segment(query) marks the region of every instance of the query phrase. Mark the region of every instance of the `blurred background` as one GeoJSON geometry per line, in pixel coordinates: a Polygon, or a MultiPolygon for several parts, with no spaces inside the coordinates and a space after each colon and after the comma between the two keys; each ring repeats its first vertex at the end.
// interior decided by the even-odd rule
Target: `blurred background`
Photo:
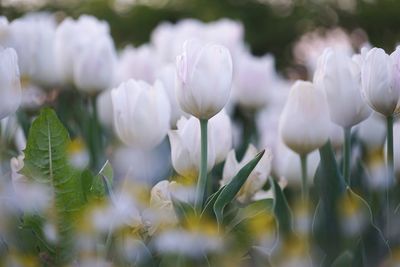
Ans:
{"type": "Polygon", "coordinates": [[[301,55],[296,55],[296,44],[306,32],[315,31],[323,35],[329,29],[341,28],[349,35],[351,43],[355,49],[367,41],[374,45],[392,51],[400,35],[399,27],[400,23],[400,1],[394,0],[217,0],[100,0],[1,0],[1,14],[7,16],[9,20],[20,16],[28,11],[57,11],[60,20],[67,15],[75,18],[84,13],[93,15],[108,22],[111,28],[111,32],[116,44],[120,48],[129,43],[138,46],[149,41],[152,30],[162,21],[169,21],[174,22],[186,18],[195,18],[205,22],[213,21],[225,17],[242,22],[245,29],[245,39],[255,55],[262,55],[267,52],[275,55],[277,68],[287,77],[297,78],[306,75],[301,60],[301,55]]]}

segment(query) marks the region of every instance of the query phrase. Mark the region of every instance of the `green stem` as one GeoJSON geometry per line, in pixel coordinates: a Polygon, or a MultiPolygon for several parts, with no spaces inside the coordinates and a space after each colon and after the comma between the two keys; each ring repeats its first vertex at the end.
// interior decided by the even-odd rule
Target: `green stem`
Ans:
{"type": "Polygon", "coordinates": [[[98,167],[99,163],[99,157],[102,150],[101,137],[101,128],[100,130],[97,114],[97,100],[96,95],[94,95],[89,97],[90,104],[91,108],[91,119],[88,138],[89,138],[88,142],[91,155],[91,166],[94,170],[98,167]]]}
{"type": "Polygon", "coordinates": [[[387,117],[387,177],[385,190],[386,202],[386,231],[389,232],[390,224],[390,200],[389,193],[392,182],[393,184],[394,178],[394,167],[393,146],[393,116],[391,115],[387,117]]]}
{"type": "Polygon", "coordinates": [[[350,127],[348,128],[343,128],[344,134],[344,139],[343,158],[343,175],[346,182],[349,187],[351,183],[350,178],[351,155],[351,129],[350,127]]]}
{"type": "Polygon", "coordinates": [[[309,193],[307,177],[307,154],[303,154],[301,156],[300,154],[301,168],[302,190],[302,199],[305,203],[307,201],[309,193]]]}
{"type": "Polygon", "coordinates": [[[196,197],[195,206],[196,210],[200,215],[203,202],[206,187],[207,183],[207,155],[208,151],[207,150],[208,146],[207,139],[207,132],[208,120],[206,119],[200,119],[201,141],[201,157],[199,175],[196,191],[196,197]]]}

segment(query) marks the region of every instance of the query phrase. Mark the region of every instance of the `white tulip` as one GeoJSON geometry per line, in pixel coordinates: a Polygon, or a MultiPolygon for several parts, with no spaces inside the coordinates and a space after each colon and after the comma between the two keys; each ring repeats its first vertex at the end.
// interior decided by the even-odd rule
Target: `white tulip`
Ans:
{"type": "Polygon", "coordinates": [[[235,100],[242,106],[253,109],[261,108],[266,105],[267,102],[272,95],[272,91],[277,80],[277,74],[275,70],[275,62],[273,56],[269,55],[266,55],[262,57],[256,57],[247,52],[241,54],[236,61],[235,70],[233,93],[235,100]]]}
{"type": "Polygon", "coordinates": [[[77,21],[67,17],[57,28],[55,38],[55,50],[58,74],[61,80],[66,83],[72,83],[74,79],[74,68],[75,60],[80,57],[80,55],[85,48],[90,47],[101,37],[109,34],[109,27],[107,23],[103,21],[100,21],[94,17],[86,15],[81,15],[77,21]]]}
{"type": "MultiPolygon", "coordinates": [[[[172,164],[176,172],[183,176],[196,176],[199,169],[200,159],[200,128],[199,121],[194,117],[190,117],[189,119],[182,117],[177,123],[177,130],[172,130],[168,133],[171,146],[171,156],[172,164]]],[[[208,143],[207,171],[209,171],[214,167],[216,156],[214,144],[212,138],[209,138],[208,143]]],[[[210,133],[210,127],[208,127],[208,133],[210,133]]]]}
{"type": "Polygon", "coordinates": [[[105,35],[98,38],[89,46],[84,49],[79,57],[77,57],[74,63],[74,82],[78,89],[90,93],[100,91],[109,88],[112,84],[114,77],[114,70],[116,62],[116,52],[111,36],[105,35]]]}
{"type": "Polygon", "coordinates": [[[176,215],[175,210],[173,206],[172,198],[174,198],[185,203],[189,203],[193,201],[194,188],[185,186],[178,183],[174,181],[170,182],[165,180],[159,182],[151,188],[150,198],[150,202],[149,209],[145,210],[143,214],[145,223],[149,234],[152,235],[162,226],[174,225],[178,223],[178,219],[176,215]]]}
{"type": "Polygon", "coordinates": [[[345,53],[328,48],[324,52],[319,59],[314,77],[314,83],[317,88],[325,92],[331,119],[336,124],[345,128],[351,127],[359,123],[369,117],[371,110],[362,97],[360,71],[359,66],[345,53]]]}
{"type": "Polygon", "coordinates": [[[8,31],[5,38],[7,46],[15,48],[18,56],[19,65],[22,76],[30,79],[36,84],[47,87],[55,85],[58,81],[54,49],[54,42],[56,27],[56,22],[53,16],[43,13],[33,13],[17,19],[11,22],[8,28],[8,31]]]}
{"type": "Polygon", "coordinates": [[[111,90],[105,90],[98,96],[96,100],[97,102],[97,109],[98,117],[99,121],[103,126],[111,129],[113,126],[113,122],[114,118],[113,113],[113,108],[111,94],[111,90]]]}
{"type": "Polygon", "coordinates": [[[390,57],[383,49],[377,48],[372,48],[367,54],[362,69],[361,77],[362,79],[362,85],[366,99],[371,107],[376,111],[385,116],[393,115],[400,96],[400,86],[399,79],[400,49],[397,49],[390,57]]]}
{"type": "Polygon", "coordinates": [[[229,51],[223,46],[212,44],[206,44],[204,45],[199,42],[194,40],[186,41],[183,47],[183,53],[177,57],[176,68],[177,66],[177,98],[182,110],[200,119],[209,119],[219,112],[225,105],[228,101],[231,89],[232,77],[232,60],[229,51]]]}
{"type": "Polygon", "coordinates": [[[176,96],[175,86],[176,82],[175,76],[176,72],[174,64],[170,64],[165,66],[157,73],[157,77],[163,84],[164,89],[165,89],[169,99],[171,107],[171,122],[170,120],[171,127],[175,127],[178,120],[181,116],[189,116],[184,112],[183,112],[178,103],[176,96]]]}
{"type": "Polygon", "coordinates": [[[280,119],[279,129],[282,139],[287,146],[298,154],[306,154],[324,145],[328,140],[330,132],[330,123],[328,105],[324,94],[321,90],[317,90],[312,83],[303,81],[298,81],[293,85],[280,119]]]}
{"type": "Polygon", "coordinates": [[[161,83],[158,81],[152,86],[142,81],[136,81],[132,79],[122,84],[111,92],[113,105],[114,117],[114,124],[116,132],[120,139],[126,144],[130,146],[139,148],[150,149],[160,144],[169,129],[170,113],[170,105],[161,83]]]}
{"type": "Polygon", "coordinates": [[[0,47],[0,120],[8,116],[16,111],[19,107],[21,103],[21,90],[20,77],[18,65],[18,58],[16,53],[14,49],[10,48],[4,49],[0,47]]]}
{"type": "MultiPolygon", "coordinates": [[[[149,83],[153,83],[156,79],[156,71],[160,64],[159,60],[153,47],[149,45],[143,45],[139,47],[135,48],[129,45],[123,49],[119,57],[116,69],[115,80],[116,83],[120,83],[125,81],[129,79],[134,79],[141,80],[145,81],[149,83]]],[[[175,75],[172,76],[175,78],[175,75]]]]}
{"type": "MultiPolygon", "coordinates": [[[[250,201],[255,194],[263,187],[267,180],[271,170],[272,155],[270,150],[266,150],[263,156],[252,172],[250,174],[245,183],[242,187],[238,193],[236,197],[238,201],[242,203],[246,203],[250,201]]],[[[228,155],[224,166],[223,173],[223,177],[221,181],[220,180],[220,185],[223,186],[229,183],[239,171],[243,167],[249,162],[257,155],[258,151],[254,146],[250,144],[243,158],[239,163],[237,160],[236,155],[234,150],[231,150],[228,155]]]]}
{"type": "MultiPolygon", "coordinates": [[[[368,151],[373,153],[381,150],[384,144],[386,137],[386,130],[387,132],[385,119],[380,113],[373,112],[373,114],[366,120],[361,123],[357,126],[357,135],[366,147],[368,151]]],[[[399,138],[394,138],[395,141],[399,138]]]]}
{"type": "MultiPolygon", "coordinates": [[[[177,130],[171,130],[169,133],[169,137],[171,145],[171,151],[172,165],[177,172],[183,176],[195,174],[199,170],[200,158],[200,125],[198,120],[194,117],[190,117],[189,119],[182,117],[177,123],[177,130]]],[[[220,163],[225,160],[226,156],[232,147],[232,128],[229,116],[223,111],[222,111],[208,121],[208,162],[207,166],[209,172],[214,165],[220,163]]]]}

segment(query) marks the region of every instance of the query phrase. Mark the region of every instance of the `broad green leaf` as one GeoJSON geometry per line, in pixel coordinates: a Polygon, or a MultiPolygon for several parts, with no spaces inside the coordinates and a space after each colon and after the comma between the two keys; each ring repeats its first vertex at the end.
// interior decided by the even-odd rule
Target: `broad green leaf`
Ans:
{"type": "Polygon", "coordinates": [[[70,166],[67,156],[66,150],[70,142],[68,133],[57,117],[54,111],[48,108],[44,108],[38,117],[32,124],[30,129],[26,148],[24,151],[25,154],[24,167],[21,172],[25,176],[41,183],[49,184],[53,189],[55,200],[55,206],[57,214],[57,227],[59,239],[57,247],[57,262],[60,264],[66,263],[72,260],[74,251],[73,242],[73,230],[76,213],[77,214],[84,202],[84,196],[82,191],[81,172],[70,166]]]}
{"type": "Polygon", "coordinates": [[[317,243],[326,255],[325,261],[330,264],[342,253],[341,249],[343,244],[343,238],[340,227],[340,223],[338,218],[337,203],[345,191],[345,185],[344,180],[339,170],[331,144],[328,141],[324,146],[319,149],[320,157],[320,162],[314,178],[314,184],[319,196],[319,202],[315,212],[313,226],[313,234],[317,242],[317,243]]]}
{"type": "Polygon", "coordinates": [[[332,267],[345,267],[352,266],[353,259],[354,257],[351,251],[345,251],[332,263],[332,267]]]}
{"type": "Polygon", "coordinates": [[[226,186],[223,186],[216,191],[216,192],[209,196],[207,200],[204,208],[201,214],[201,217],[205,215],[203,214],[211,214],[213,209],[213,207],[218,197],[224,188],[226,186]]]}
{"type": "Polygon", "coordinates": [[[279,232],[284,234],[285,235],[289,235],[293,233],[293,218],[291,210],[284,194],[281,188],[277,182],[271,176],[269,179],[274,193],[273,208],[274,212],[279,224],[279,232]]]}
{"type": "Polygon", "coordinates": [[[188,220],[191,214],[194,214],[194,208],[188,203],[186,203],[172,196],[171,195],[171,200],[173,204],[174,210],[177,216],[181,222],[183,221],[187,222],[190,220],[188,220]]]}
{"type": "Polygon", "coordinates": [[[255,158],[245,165],[229,183],[224,187],[219,195],[216,200],[213,207],[217,220],[218,224],[221,225],[223,220],[223,213],[225,206],[233,200],[240,189],[246,181],[248,177],[253,170],[256,166],[264,154],[265,150],[257,154],[255,158]]]}
{"type": "Polygon", "coordinates": [[[227,232],[230,232],[240,223],[255,217],[261,214],[268,213],[268,214],[272,212],[273,210],[273,200],[271,199],[263,199],[254,202],[242,208],[239,208],[237,213],[233,220],[230,222],[227,228],[227,232]]]}

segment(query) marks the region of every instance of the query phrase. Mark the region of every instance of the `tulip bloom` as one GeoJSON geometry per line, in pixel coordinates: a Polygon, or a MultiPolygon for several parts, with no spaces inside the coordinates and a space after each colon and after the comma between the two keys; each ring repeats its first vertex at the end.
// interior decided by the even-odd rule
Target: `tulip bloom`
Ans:
{"type": "Polygon", "coordinates": [[[364,100],[361,93],[361,83],[359,66],[346,54],[342,52],[335,51],[329,48],[325,50],[323,54],[319,59],[316,72],[314,78],[314,83],[317,88],[323,90],[326,95],[331,120],[338,125],[344,128],[348,128],[353,126],[368,118],[371,113],[371,111],[368,105],[364,100]]]}
{"type": "Polygon", "coordinates": [[[209,119],[218,113],[225,105],[228,101],[231,89],[232,77],[232,60],[229,51],[224,47],[219,45],[209,44],[202,45],[199,41],[191,40],[185,42],[183,49],[183,53],[177,57],[176,65],[177,73],[177,86],[176,90],[178,102],[183,111],[187,112],[200,119],[209,119]]]}
{"type": "Polygon", "coordinates": [[[114,114],[114,124],[116,132],[120,139],[126,144],[132,147],[150,149],[158,145],[166,135],[169,129],[170,111],[170,105],[161,83],[158,81],[152,86],[142,81],[136,81],[131,79],[112,90],[111,94],[114,114]]]}
{"type": "Polygon", "coordinates": [[[20,105],[21,101],[21,90],[20,77],[18,63],[18,58],[16,53],[14,49],[10,48],[4,49],[0,47],[0,120],[8,116],[16,111],[20,105]]]}
{"type": "Polygon", "coordinates": [[[386,54],[384,50],[379,48],[372,48],[367,54],[362,67],[361,77],[364,93],[369,105],[376,111],[385,116],[389,116],[393,114],[400,97],[400,67],[399,69],[400,61],[400,47],[391,55],[386,54]]]}
{"type": "MultiPolygon", "coordinates": [[[[201,140],[200,135],[200,125],[198,120],[194,117],[188,118],[182,117],[177,124],[177,130],[172,130],[168,133],[171,145],[171,151],[172,165],[177,172],[183,176],[191,175],[199,170],[200,156],[200,144],[201,140]]],[[[208,134],[209,136],[208,149],[207,170],[210,171],[215,164],[224,161],[226,156],[232,147],[232,132],[230,118],[223,110],[215,116],[209,121],[208,134]]]]}
{"type": "Polygon", "coordinates": [[[297,81],[293,86],[290,93],[283,111],[281,115],[279,128],[281,137],[286,145],[295,152],[302,155],[306,154],[324,145],[328,140],[330,132],[330,122],[327,102],[323,92],[315,88],[312,83],[303,81],[297,81]]]}

